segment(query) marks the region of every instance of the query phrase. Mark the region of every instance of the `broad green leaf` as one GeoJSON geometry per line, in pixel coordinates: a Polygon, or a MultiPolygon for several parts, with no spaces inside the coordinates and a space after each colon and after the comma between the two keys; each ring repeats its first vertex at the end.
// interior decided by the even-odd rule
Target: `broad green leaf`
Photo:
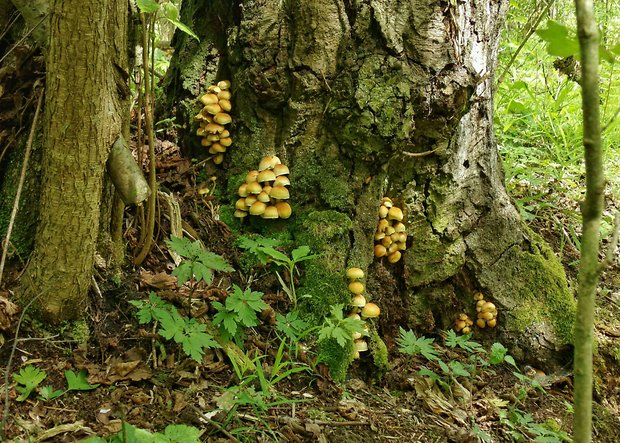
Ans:
{"type": "Polygon", "coordinates": [[[68,386],[67,390],[70,391],[74,390],[79,391],[92,390],[97,388],[100,384],[89,384],[87,380],[87,374],[86,370],[82,369],[77,375],[71,370],[65,370],[65,376],[68,386]]]}
{"type": "Polygon", "coordinates": [[[136,0],[137,5],[141,12],[148,13],[152,13],[158,10],[159,9],[159,5],[157,1],[153,0],[136,0]]]}
{"type": "Polygon", "coordinates": [[[168,425],[164,432],[165,437],[167,437],[170,443],[199,443],[200,439],[201,431],[194,427],[186,425],[168,425]]]}
{"type": "Polygon", "coordinates": [[[278,251],[271,247],[262,247],[259,249],[281,264],[287,264],[292,261],[284,254],[278,251]]]}
{"type": "Polygon", "coordinates": [[[184,261],[172,271],[172,275],[176,277],[178,286],[180,287],[182,286],[193,277],[192,266],[191,262],[184,261]]]}
{"type": "Polygon", "coordinates": [[[547,44],[547,51],[550,55],[560,57],[566,57],[573,56],[577,58],[579,57],[579,43],[576,36],[565,26],[553,20],[549,20],[547,23],[546,28],[537,30],[536,32],[547,44]]]}
{"type": "Polygon", "coordinates": [[[199,256],[200,261],[206,266],[215,271],[228,272],[235,271],[226,260],[221,256],[212,252],[208,251],[202,251],[199,256]]]}
{"type": "Polygon", "coordinates": [[[162,6],[164,17],[170,20],[177,20],[179,16],[179,11],[177,7],[172,1],[167,1],[169,2],[165,2],[162,6]]]}
{"type": "Polygon", "coordinates": [[[192,268],[192,272],[197,281],[203,280],[207,284],[211,284],[213,277],[213,273],[211,269],[204,264],[200,262],[194,262],[192,268]]]}
{"type": "Polygon", "coordinates": [[[471,375],[459,361],[450,361],[449,364],[450,370],[451,368],[452,374],[456,377],[470,377],[471,375]]]}
{"type": "Polygon", "coordinates": [[[291,252],[292,260],[296,262],[305,257],[309,255],[310,251],[310,247],[306,245],[304,245],[295,249],[291,252]]]}
{"type": "Polygon", "coordinates": [[[494,343],[491,347],[491,351],[489,355],[489,360],[491,364],[498,364],[503,362],[505,357],[507,353],[507,349],[500,343],[494,343]]]}
{"type": "Polygon", "coordinates": [[[49,385],[46,386],[44,386],[39,389],[39,396],[38,398],[44,401],[47,401],[52,400],[61,396],[65,393],[61,390],[54,390],[53,386],[49,385]]]}

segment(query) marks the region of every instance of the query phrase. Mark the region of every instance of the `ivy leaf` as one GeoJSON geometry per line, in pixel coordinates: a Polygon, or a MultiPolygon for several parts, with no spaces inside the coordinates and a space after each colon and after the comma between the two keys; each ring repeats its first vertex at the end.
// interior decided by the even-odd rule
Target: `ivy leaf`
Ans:
{"type": "Polygon", "coordinates": [[[159,8],[159,4],[154,0],[137,0],[136,3],[141,12],[146,13],[152,13],[158,10],[159,8]]]}
{"type": "Polygon", "coordinates": [[[20,370],[19,374],[13,374],[13,378],[17,384],[16,389],[21,395],[15,399],[20,402],[24,401],[28,398],[30,394],[47,376],[46,372],[32,365],[28,365],[20,370]]]}
{"type": "Polygon", "coordinates": [[[70,391],[74,390],[79,391],[83,391],[96,389],[100,384],[89,384],[87,380],[87,374],[86,370],[82,369],[77,375],[71,370],[65,371],[65,376],[68,386],[67,390],[70,391]]]}

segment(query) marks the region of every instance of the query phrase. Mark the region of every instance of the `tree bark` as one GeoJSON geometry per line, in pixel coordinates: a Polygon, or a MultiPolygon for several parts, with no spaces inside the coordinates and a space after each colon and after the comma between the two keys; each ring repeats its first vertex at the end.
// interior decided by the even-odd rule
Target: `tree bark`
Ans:
{"type": "Polygon", "coordinates": [[[333,304],[349,302],[343,271],[351,265],[366,268],[368,297],[383,309],[377,328],[389,345],[397,335],[399,326],[414,327],[426,333],[452,327],[455,317],[462,311],[475,318],[474,292],[480,291],[499,308],[497,329],[476,329],[475,337],[504,341],[518,359],[557,361],[559,348],[571,341],[575,307],[562,267],[544,241],[525,226],[505,191],[503,174],[494,139],[492,121],[493,77],[496,66],[499,32],[508,5],[506,1],[439,3],[423,0],[372,0],[365,2],[345,0],[251,1],[235,6],[223,1],[185,0],[181,18],[202,36],[199,44],[179,35],[167,90],[177,96],[177,121],[186,124],[187,139],[199,146],[192,117],[201,108],[195,98],[216,80],[229,78],[233,85],[233,144],[220,173],[228,178],[231,206],[223,206],[221,218],[238,229],[271,233],[279,229],[290,231],[298,244],[309,244],[322,258],[307,263],[299,294],[310,295],[302,301],[302,309],[319,321],[333,304]],[[262,155],[277,154],[291,169],[291,196],[295,216],[286,223],[252,223],[242,227],[231,217],[237,185],[248,170],[255,169],[262,155]],[[373,257],[373,235],[377,225],[379,201],[386,195],[404,210],[409,239],[402,261],[395,264],[373,257]]]}
{"type": "Polygon", "coordinates": [[[50,42],[47,53],[46,100],[46,143],[43,155],[43,172],[39,223],[35,240],[35,249],[24,277],[22,297],[27,300],[37,297],[41,316],[52,323],[82,317],[85,311],[88,290],[90,285],[99,227],[105,165],[110,148],[121,132],[128,89],[126,84],[128,4],[124,2],[107,1],[86,3],[74,0],[66,1],[56,0],[51,3],[50,42]]]}

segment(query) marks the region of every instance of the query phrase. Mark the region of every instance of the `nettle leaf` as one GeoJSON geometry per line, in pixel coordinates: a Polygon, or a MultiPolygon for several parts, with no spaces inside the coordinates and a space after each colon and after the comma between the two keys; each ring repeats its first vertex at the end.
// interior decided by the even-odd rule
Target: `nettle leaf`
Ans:
{"type": "Polygon", "coordinates": [[[136,3],[141,12],[146,13],[152,13],[158,10],[159,9],[159,5],[157,1],[153,0],[137,0],[136,3]]]}
{"type": "Polygon", "coordinates": [[[172,275],[176,277],[178,286],[180,287],[182,286],[193,277],[193,267],[191,262],[184,261],[172,271],[172,275]]]}
{"type": "Polygon", "coordinates": [[[65,371],[65,376],[68,386],[67,390],[70,391],[74,390],[79,391],[92,390],[97,388],[100,384],[89,384],[87,380],[87,371],[83,369],[77,374],[70,370],[65,371]]]}
{"type": "Polygon", "coordinates": [[[13,374],[13,378],[18,385],[15,389],[22,394],[15,399],[18,401],[24,401],[28,398],[30,394],[47,376],[46,372],[32,365],[28,365],[20,370],[19,374],[13,374]]]}

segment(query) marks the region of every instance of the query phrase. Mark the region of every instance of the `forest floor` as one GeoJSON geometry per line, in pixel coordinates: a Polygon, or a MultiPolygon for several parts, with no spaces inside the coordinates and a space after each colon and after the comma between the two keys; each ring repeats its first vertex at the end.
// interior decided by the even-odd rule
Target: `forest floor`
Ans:
{"type": "MultiPolygon", "coordinates": [[[[288,344],[279,351],[280,342],[274,327],[273,310],[285,314],[291,307],[271,268],[255,270],[251,289],[262,291],[272,310],[261,317],[261,325],[248,330],[244,353],[262,368],[263,384],[254,372],[238,373],[221,349],[206,350],[200,364],[185,354],[181,347],[159,337],[151,324],[139,325],[132,300],[147,300],[150,290],[177,307],[181,316],[204,317],[214,301],[222,301],[232,283],[244,285],[248,279],[241,272],[218,275],[211,286],[178,287],[170,274],[175,265],[162,240],[141,268],[111,280],[105,267],[98,267],[87,324],[68,324],[55,331],[46,330],[26,314],[15,343],[15,326],[4,334],[5,342],[0,351],[1,374],[8,380],[8,413],[3,422],[7,442],[79,441],[96,435],[107,439],[120,431],[124,421],[140,429],[163,433],[169,424],[187,424],[200,430],[202,442],[238,441],[343,442],[453,442],[570,441],[572,413],[572,376],[570,368],[557,373],[545,373],[543,368],[519,367],[521,376],[509,363],[492,364],[493,352],[486,343],[487,352],[445,346],[445,333],[437,334],[434,344],[445,364],[427,359],[421,354],[410,356],[400,353],[394,342],[388,343],[390,366],[385,374],[375,374],[370,356],[364,355],[351,366],[347,380],[341,384],[333,382],[322,364],[314,364],[313,353],[288,344]],[[423,368],[432,370],[438,377],[418,373],[423,368]],[[45,372],[46,378],[41,380],[42,372],[26,373],[32,367],[45,372]],[[16,345],[12,364],[8,366],[12,345],[16,345]],[[32,395],[20,398],[30,383],[32,395]],[[450,367],[448,376],[441,367],[450,367]]],[[[594,437],[597,442],[619,442],[620,422],[620,267],[614,266],[606,271],[599,289],[596,332],[594,437]]],[[[209,250],[222,255],[236,268],[242,258],[229,229],[218,218],[218,201],[209,192],[201,194],[201,178],[207,188],[216,184],[206,175],[195,176],[195,168],[172,150],[161,164],[160,186],[180,196],[183,227],[202,239],[209,250]]],[[[558,229],[539,222],[532,225],[559,251],[558,229]]],[[[576,251],[564,242],[562,258],[574,285],[576,251]]],[[[126,428],[125,441],[189,441],[187,437],[160,439],[132,438],[126,428]]],[[[161,215],[160,238],[169,237],[169,222],[161,215]]],[[[127,242],[135,244],[135,227],[129,222],[126,232],[127,242]]],[[[15,281],[21,268],[16,263],[7,279],[15,281]]]]}

